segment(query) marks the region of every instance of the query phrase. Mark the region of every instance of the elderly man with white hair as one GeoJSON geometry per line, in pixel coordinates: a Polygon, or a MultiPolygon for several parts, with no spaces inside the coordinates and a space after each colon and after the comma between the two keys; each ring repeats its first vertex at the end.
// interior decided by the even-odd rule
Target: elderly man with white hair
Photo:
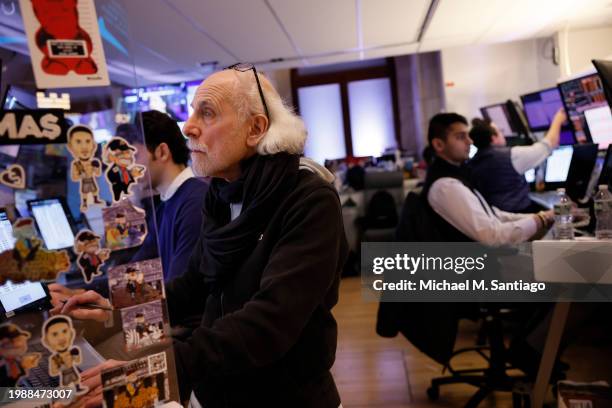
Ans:
{"type": "MultiPolygon", "coordinates": [[[[189,139],[193,170],[197,175],[213,177],[204,201],[201,233],[185,273],[168,284],[166,290],[170,319],[176,322],[187,316],[202,313],[201,323],[185,341],[175,341],[174,350],[181,394],[193,407],[299,407],[336,408],[340,406],[340,398],[330,370],[335,358],[337,326],[331,310],[338,300],[339,279],[348,251],[343,226],[339,198],[331,183],[334,177],[322,167],[307,159],[300,159],[306,136],[303,121],[285,106],[270,82],[251,65],[240,64],[209,76],[198,88],[191,103],[194,111],[182,129],[189,139]]],[[[61,312],[70,314],[81,302],[71,299],[61,312]]],[[[96,372],[82,374],[90,379],[96,372]]],[[[97,301],[83,296],[87,302],[97,301]]]]}
{"type": "Polygon", "coordinates": [[[192,166],[196,174],[213,178],[204,203],[204,220],[200,240],[192,256],[187,274],[173,281],[166,290],[171,319],[198,311],[203,313],[202,323],[187,341],[174,343],[180,381],[188,382],[193,386],[192,404],[196,405],[193,396],[204,407],[265,407],[339,407],[340,401],[330,370],[334,360],[338,328],[330,310],[337,303],[339,278],[347,253],[339,200],[325,169],[300,159],[306,136],[304,123],[286,107],[270,82],[250,65],[241,64],[212,75],[199,86],[191,103],[194,111],[184,126],[192,156],[192,166]]]}

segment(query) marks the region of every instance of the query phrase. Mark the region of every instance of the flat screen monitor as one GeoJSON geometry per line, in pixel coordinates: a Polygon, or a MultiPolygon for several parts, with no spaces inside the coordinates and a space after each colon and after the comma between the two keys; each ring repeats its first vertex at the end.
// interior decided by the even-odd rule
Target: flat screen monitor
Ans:
{"type": "Polygon", "coordinates": [[[190,81],[192,82],[188,82],[185,84],[186,92],[186,99],[188,112],[189,116],[193,113],[193,108],[191,107],[191,103],[193,100],[196,91],[198,86],[201,84],[201,81],[190,81]]]}
{"type": "Polygon", "coordinates": [[[510,100],[506,101],[507,102],[487,106],[480,109],[484,118],[487,119],[496,124],[499,129],[505,137],[516,137],[522,135],[527,135],[527,130],[526,125],[514,102],[510,100]]]}
{"type": "Polygon", "coordinates": [[[584,112],[589,110],[607,105],[603,89],[602,82],[598,75],[596,73],[559,83],[558,86],[567,115],[570,122],[573,127],[577,143],[585,143],[590,141],[590,136],[584,112]]]}
{"type": "Polygon", "coordinates": [[[52,198],[48,199],[40,199],[28,201],[28,206],[32,215],[35,220],[44,242],[47,249],[54,250],[68,248],[74,246],[74,234],[72,226],[71,219],[66,206],[59,198],[52,198]]]}
{"type": "Polygon", "coordinates": [[[179,84],[167,84],[150,86],[139,88],[124,89],[123,94],[121,111],[134,115],[139,112],[154,110],[160,111],[168,114],[173,120],[180,121],[186,121],[189,114],[187,106],[188,105],[184,82],[179,84]]]}
{"type": "Polygon", "coordinates": [[[527,182],[528,183],[534,183],[536,178],[535,176],[536,174],[535,169],[531,169],[527,171],[526,171],[524,175],[527,182]]]}
{"type": "Polygon", "coordinates": [[[605,150],[612,141],[612,112],[609,107],[610,106],[605,105],[600,107],[595,108],[584,111],[585,120],[588,126],[589,132],[593,143],[598,144],[599,150],[605,150]]]}
{"type": "Polygon", "coordinates": [[[475,145],[471,144],[470,146],[469,155],[469,159],[472,159],[476,154],[478,150],[478,149],[475,145]]]}
{"type": "Polygon", "coordinates": [[[545,177],[545,183],[562,183],[566,181],[573,153],[573,146],[561,146],[553,151],[553,152],[546,162],[545,177]]]}
{"type": "Polygon", "coordinates": [[[12,224],[8,216],[8,214],[5,209],[0,209],[0,253],[14,248],[15,239],[13,235],[13,231],[12,224]]]}
{"type": "Polygon", "coordinates": [[[20,283],[13,283],[9,281],[0,286],[0,314],[5,318],[11,317],[20,311],[45,310],[50,308],[49,295],[45,285],[40,282],[32,282],[28,281],[20,283]]]}
{"type": "Polygon", "coordinates": [[[509,113],[507,109],[506,104],[497,104],[481,108],[481,111],[484,117],[492,122],[494,122],[505,137],[509,137],[516,136],[511,126],[510,118],[509,113]]]}
{"type": "Polygon", "coordinates": [[[568,195],[572,200],[576,201],[581,199],[585,196],[597,158],[598,152],[598,145],[589,143],[587,144],[579,144],[575,145],[566,182],[566,191],[568,195]]]}
{"type": "MultiPolygon", "coordinates": [[[[540,91],[522,95],[521,99],[528,125],[531,131],[536,132],[544,132],[548,130],[556,113],[559,109],[563,109],[563,104],[560,93],[557,87],[544,89],[540,91]]],[[[560,138],[560,145],[570,145],[575,143],[573,132],[568,121],[562,127],[560,138]]]]}
{"type": "Polygon", "coordinates": [[[35,97],[34,92],[23,89],[15,86],[9,85],[5,91],[2,102],[3,109],[8,110],[35,109],[37,108],[37,102],[35,97]]]}
{"type": "Polygon", "coordinates": [[[592,60],[593,63],[598,72],[603,84],[604,92],[606,96],[608,101],[608,105],[612,108],[612,60],[592,60]]]}
{"type": "Polygon", "coordinates": [[[609,145],[607,151],[601,170],[598,185],[606,184],[612,187],[612,145],[609,145]]]}

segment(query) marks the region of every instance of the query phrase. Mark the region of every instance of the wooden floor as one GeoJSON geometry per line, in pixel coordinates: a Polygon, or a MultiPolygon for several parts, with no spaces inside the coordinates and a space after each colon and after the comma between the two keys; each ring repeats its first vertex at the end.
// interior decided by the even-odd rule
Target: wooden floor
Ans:
{"type": "MultiPolygon", "coordinates": [[[[333,373],[340,392],[344,408],[362,407],[419,408],[463,407],[476,389],[467,385],[449,385],[441,388],[439,401],[430,402],[425,394],[431,379],[441,375],[441,366],[417,350],[402,336],[390,339],[379,337],[375,332],[377,303],[367,303],[362,299],[359,278],[351,278],[342,279],[340,294],[340,300],[334,311],[339,327],[338,351],[333,373]]],[[[476,335],[477,326],[470,322],[462,322],[457,343],[458,347],[473,345],[476,335]]],[[[495,407],[512,407],[510,393],[496,393],[483,402],[478,408],[495,407]]],[[[570,358],[574,354],[576,359],[583,362],[577,365],[583,371],[593,374],[593,367],[581,357],[586,351],[569,349],[570,358]]],[[[467,356],[458,362],[462,368],[481,366],[479,358],[467,356]]],[[[578,380],[607,379],[600,376],[582,378],[574,376],[578,380]]]]}

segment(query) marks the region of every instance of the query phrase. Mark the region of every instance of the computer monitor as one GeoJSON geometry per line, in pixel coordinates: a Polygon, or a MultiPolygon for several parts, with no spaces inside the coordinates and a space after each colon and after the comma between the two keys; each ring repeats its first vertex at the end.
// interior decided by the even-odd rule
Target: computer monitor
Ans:
{"type": "Polygon", "coordinates": [[[608,105],[612,108],[612,60],[592,60],[593,63],[602,81],[605,95],[606,95],[608,101],[608,105]]]}
{"type": "Polygon", "coordinates": [[[186,93],[186,99],[189,117],[193,112],[193,108],[191,107],[191,103],[193,100],[196,91],[198,86],[200,85],[202,81],[197,80],[199,81],[192,81],[185,83],[186,93]]]}
{"type": "Polygon", "coordinates": [[[500,103],[480,108],[483,117],[496,124],[499,129],[505,137],[517,137],[528,133],[514,102],[509,100],[504,103],[500,103]]]}
{"type": "Polygon", "coordinates": [[[51,198],[47,199],[39,199],[27,201],[30,212],[34,218],[47,249],[52,250],[64,249],[74,246],[74,222],[64,201],[59,198],[51,198]]]}
{"type": "Polygon", "coordinates": [[[25,109],[23,110],[33,109],[37,109],[37,103],[34,91],[29,91],[12,85],[8,85],[3,96],[2,105],[3,109],[8,110],[18,110],[25,109]]]}
{"type": "Polygon", "coordinates": [[[600,150],[605,150],[612,141],[612,112],[609,106],[606,105],[584,111],[584,115],[589,131],[593,143],[597,144],[600,150]]]}
{"type": "MultiPolygon", "coordinates": [[[[546,132],[549,128],[555,115],[559,109],[563,109],[563,105],[559,91],[557,87],[544,89],[540,91],[522,95],[521,99],[525,113],[528,125],[531,131],[536,132],[546,132]]],[[[560,145],[570,145],[575,143],[574,135],[570,124],[567,121],[562,127],[560,138],[560,145]]]]}
{"type": "Polygon", "coordinates": [[[536,178],[536,173],[535,169],[529,169],[531,170],[527,170],[524,175],[527,182],[528,183],[534,183],[536,178]]]}
{"type": "Polygon", "coordinates": [[[603,90],[602,82],[597,73],[588,75],[559,83],[558,85],[566,113],[570,122],[573,127],[577,143],[583,143],[590,142],[591,138],[584,114],[585,111],[607,105],[603,90]]]}
{"type": "Polygon", "coordinates": [[[546,161],[545,176],[545,181],[547,184],[554,183],[564,183],[567,178],[573,153],[573,146],[561,146],[553,151],[551,155],[546,161]]]}
{"type": "Polygon", "coordinates": [[[12,224],[5,209],[0,208],[0,253],[14,248],[15,239],[13,235],[13,231],[12,224]]]}
{"type": "Polygon", "coordinates": [[[40,282],[32,282],[28,281],[20,283],[13,283],[9,281],[0,286],[0,320],[4,320],[11,317],[20,312],[26,312],[46,310],[51,309],[50,297],[47,286],[40,282]]]}
{"type": "Polygon", "coordinates": [[[577,201],[581,199],[585,196],[597,158],[598,152],[598,145],[589,143],[587,144],[579,144],[575,145],[571,160],[566,182],[566,190],[567,194],[572,200],[577,201]]]}
{"type": "Polygon", "coordinates": [[[184,82],[179,84],[163,84],[139,88],[125,89],[123,93],[122,105],[121,110],[126,113],[134,114],[150,110],[157,110],[168,114],[173,120],[180,121],[187,121],[189,113],[187,106],[188,104],[184,82]]]}
{"type": "Polygon", "coordinates": [[[598,181],[598,185],[606,184],[612,187],[612,145],[609,145],[607,151],[603,164],[601,168],[600,176],[598,181]]]}

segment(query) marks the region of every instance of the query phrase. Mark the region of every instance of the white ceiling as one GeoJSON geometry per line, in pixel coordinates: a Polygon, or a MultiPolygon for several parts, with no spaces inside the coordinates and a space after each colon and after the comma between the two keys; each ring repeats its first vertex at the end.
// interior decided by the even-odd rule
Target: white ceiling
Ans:
{"type": "MultiPolygon", "coordinates": [[[[201,67],[201,63],[215,62],[221,67],[240,61],[254,61],[261,70],[324,64],[413,53],[475,44],[490,43],[548,36],[565,27],[577,28],[612,24],[612,0],[307,0],[95,0],[98,16],[104,18],[106,29],[125,47],[123,51],[105,39],[104,44],[111,77],[114,81],[132,86],[156,82],[172,82],[200,78],[211,71],[212,66],[201,67]],[[416,41],[432,2],[437,5],[421,41],[416,41]]],[[[0,14],[0,36],[23,34],[23,28],[14,17],[0,14]]],[[[23,43],[10,43],[3,46],[27,53],[23,43]]]]}

